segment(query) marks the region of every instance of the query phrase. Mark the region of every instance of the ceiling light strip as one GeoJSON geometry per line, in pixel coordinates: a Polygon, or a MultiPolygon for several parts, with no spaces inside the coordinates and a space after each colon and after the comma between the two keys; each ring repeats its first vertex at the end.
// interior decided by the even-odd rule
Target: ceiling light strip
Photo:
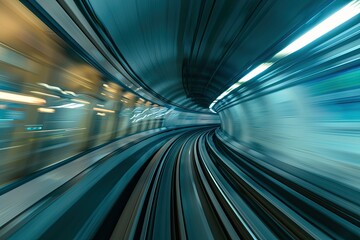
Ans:
{"type": "MultiPolygon", "coordinates": [[[[317,25],[301,36],[282,50],[276,54],[272,58],[277,59],[285,57],[299,50],[322,36],[344,23],[354,17],[360,13],[360,0],[353,0],[348,4],[317,25]]],[[[248,73],[239,80],[233,85],[220,95],[211,103],[209,107],[210,111],[217,113],[213,109],[213,107],[218,101],[222,99],[235,89],[239,87],[241,84],[250,80],[257,76],[269,68],[274,62],[266,62],[261,64],[257,67],[248,73]]]]}

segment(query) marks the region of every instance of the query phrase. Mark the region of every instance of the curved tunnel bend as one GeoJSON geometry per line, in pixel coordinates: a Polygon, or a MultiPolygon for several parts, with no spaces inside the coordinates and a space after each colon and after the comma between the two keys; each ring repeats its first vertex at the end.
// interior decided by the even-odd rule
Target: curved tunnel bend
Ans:
{"type": "MultiPolygon", "coordinates": [[[[91,236],[95,239],[228,239],[260,239],[297,238],[301,239],[320,238],[356,238],[358,234],[358,219],[356,213],[356,203],[334,196],[330,197],[318,186],[310,184],[306,179],[318,177],[306,175],[294,168],[284,164],[270,163],[274,160],[258,154],[256,158],[243,150],[234,141],[230,141],[218,128],[198,128],[184,130],[174,130],[152,136],[108,158],[105,162],[93,167],[88,175],[83,177],[84,184],[77,189],[84,187],[87,181],[92,182],[83,193],[53,193],[57,198],[35,212],[41,212],[29,217],[25,223],[15,227],[14,237],[29,236],[56,239],[62,228],[67,229],[61,233],[61,238],[87,238],[91,236]],[[45,214],[56,209],[63,213],[50,216],[45,214]],[[78,194],[78,199],[72,202],[68,198],[78,194]],[[68,199],[66,206],[62,205],[68,199]]],[[[73,188],[69,185],[67,192],[73,188]]]]}
{"type": "Polygon", "coordinates": [[[0,239],[338,239],[360,239],[360,140],[359,136],[360,108],[360,43],[360,0],[342,1],[161,1],[103,1],[87,0],[77,1],[3,0],[0,6],[0,239]]]}

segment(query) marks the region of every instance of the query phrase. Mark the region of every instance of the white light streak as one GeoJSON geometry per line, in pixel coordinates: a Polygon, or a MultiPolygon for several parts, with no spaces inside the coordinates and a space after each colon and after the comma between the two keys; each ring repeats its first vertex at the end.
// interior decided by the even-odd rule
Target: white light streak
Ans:
{"type": "Polygon", "coordinates": [[[10,92],[0,91],[0,100],[2,100],[10,102],[27,104],[32,105],[44,105],[46,102],[46,100],[39,98],[27,95],[14,93],[10,92]]]}
{"type": "Polygon", "coordinates": [[[84,100],[78,99],[71,99],[72,101],[85,104],[90,104],[90,102],[84,100]]]}
{"type": "Polygon", "coordinates": [[[100,108],[94,107],[93,110],[95,111],[107,113],[113,113],[116,111],[107,109],[103,108],[100,108]]]}
{"type": "Polygon", "coordinates": [[[43,93],[45,92],[34,91],[30,91],[30,92],[35,94],[42,95],[55,98],[61,98],[59,96],[51,94],[43,93]]]}
{"type": "Polygon", "coordinates": [[[49,108],[38,108],[38,110],[37,108],[38,112],[45,113],[54,113],[55,111],[55,109],[49,108]]]}
{"type": "MultiPolygon", "coordinates": [[[[311,29],[286,47],[275,55],[273,59],[285,57],[295,52],[319,38],[334,29],[352,18],[356,16],[360,13],[360,0],[353,0],[338,11],[311,29]]],[[[212,109],[216,102],[222,99],[226,96],[232,91],[238,87],[243,83],[248,81],[252,79],[256,76],[263,72],[270,67],[274,63],[270,62],[266,62],[261,64],[243,77],[236,83],[224,92],[219,96],[211,103],[209,107],[210,111],[216,112],[212,109]]]]}
{"type": "Polygon", "coordinates": [[[38,83],[38,85],[44,86],[46,88],[51,90],[55,90],[60,92],[65,95],[70,95],[77,96],[77,94],[71,91],[62,90],[60,87],[54,86],[44,83],[38,83]]]}
{"type": "Polygon", "coordinates": [[[270,67],[273,63],[269,62],[268,62],[260,64],[258,67],[257,67],[251,71],[239,80],[238,83],[242,83],[246,82],[263,72],[270,67]]]}
{"type": "Polygon", "coordinates": [[[360,13],[360,0],[356,0],[351,2],[329,17],[314,27],[275,55],[275,57],[283,57],[291,54],[297,51],[329,32],[347,21],[360,13]]]}
{"type": "Polygon", "coordinates": [[[70,108],[70,109],[83,107],[84,105],[85,104],[70,103],[66,104],[65,104],[57,106],[53,106],[50,108],[70,108]]]}

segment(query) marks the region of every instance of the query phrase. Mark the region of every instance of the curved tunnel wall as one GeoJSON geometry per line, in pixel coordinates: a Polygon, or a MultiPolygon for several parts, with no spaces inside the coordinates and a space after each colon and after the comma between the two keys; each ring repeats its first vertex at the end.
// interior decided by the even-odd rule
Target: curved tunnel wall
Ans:
{"type": "Polygon", "coordinates": [[[358,174],[359,170],[360,145],[359,138],[360,114],[360,89],[359,46],[358,42],[360,25],[356,24],[329,37],[324,42],[318,43],[291,57],[274,64],[274,68],[262,76],[247,83],[228,98],[222,101],[219,112],[221,120],[221,128],[224,133],[240,143],[257,151],[282,160],[287,163],[312,173],[334,180],[343,185],[350,187],[358,188],[359,184],[358,174]]]}
{"type": "Polygon", "coordinates": [[[139,234],[167,239],[178,235],[194,239],[251,238],[297,238],[301,239],[320,238],[354,238],[358,235],[359,197],[359,125],[360,115],[359,25],[353,24],[300,53],[278,62],[265,74],[249,82],[218,104],[222,132],[198,125],[216,125],[219,121],[216,115],[182,112],[147,101],[116,84],[80,58],[72,49],[45,26],[28,20],[31,16],[15,18],[11,9],[19,3],[9,0],[8,5],[0,3],[0,24],[7,34],[0,34],[0,190],[4,204],[0,204],[0,236],[16,233],[10,238],[75,238],[90,239],[104,233],[110,237],[111,231],[139,234]],[[196,125],[192,128],[176,128],[196,125]],[[8,184],[18,180],[20,184],[8,184]]]}
{"type": "Polygon", "coordinates": [[[199,125],[219,123],[218,115],[210,114],[197,114],[179,111],[147,101],[110,80],[99,71],[81,58],[74,50],[28,10],[17,1],[5,1],[0,3],[0,28],[5,31],[0,31],[0,184],[0,188],[12,182],[30,175],[55,164],[62,163],[85,152],[126,136],[153,129],[158,129],[184,127],[191,125],[199,125]]]}

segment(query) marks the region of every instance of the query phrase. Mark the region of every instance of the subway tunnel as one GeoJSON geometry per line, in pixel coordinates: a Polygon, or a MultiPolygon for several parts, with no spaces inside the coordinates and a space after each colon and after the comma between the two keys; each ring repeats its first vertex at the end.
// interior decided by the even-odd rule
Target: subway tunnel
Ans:
{"type": "Polygon", "coordinates": [[[276,239],[360,239],[360,1],[326,0],[198,0],[2,0],[0,4],[0,239],[276,239]]]}

